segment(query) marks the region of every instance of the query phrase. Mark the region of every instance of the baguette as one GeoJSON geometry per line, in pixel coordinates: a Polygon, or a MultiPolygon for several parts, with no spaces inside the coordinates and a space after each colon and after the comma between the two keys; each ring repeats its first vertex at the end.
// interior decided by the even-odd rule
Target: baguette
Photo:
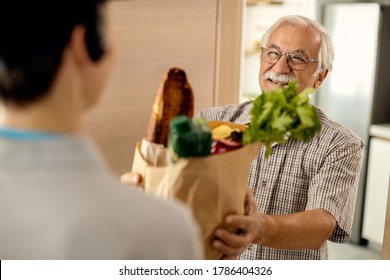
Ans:
{"type": "Polygon", "coordinates": [[[179,115],[184,115],[190,118],[193,118],[194,108],[194,98],[192,89],[187,79],[186,74],[182,69],[174,67],[170,69],[163,78],[156,96],[145,139],[155,144],[162,144],[166,148],[168,144],[169,126],[172,119],[179,115]]]}

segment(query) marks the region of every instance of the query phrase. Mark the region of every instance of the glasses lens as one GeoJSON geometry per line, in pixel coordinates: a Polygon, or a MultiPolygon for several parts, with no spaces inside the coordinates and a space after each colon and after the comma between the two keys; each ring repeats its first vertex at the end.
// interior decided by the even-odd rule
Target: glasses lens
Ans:
{"type": "Polygon", "coordinates": [[[308,58],[302,55],[294,54],[289,54],[288,56],[287,54],[289,66],[293,69],[300,70],[305,70],[307,66],[309,61],[308,58]]]}
{"type": "Polygon", "coordinates": [[[281,56],[281,52],[278,51],[278,50],[271,48],[263,48],[261,54],[261,56],[262,60],[268,63],[275,63],[279,60],[281,56]]]}
{"type": "Polygon", "coordinates": [[[261,58],[264,62],[268,63],[273,64],[277,63],[282,55],[283,54],[287,55],[286,56],[287,62],[289,66],[291,69],[300,70],[304,70],[308,67],[309,60],[305,55],[299,54],[287,54],[283,53],[276,49],[272,48],[262,48],[261,51],[261,58]]]}

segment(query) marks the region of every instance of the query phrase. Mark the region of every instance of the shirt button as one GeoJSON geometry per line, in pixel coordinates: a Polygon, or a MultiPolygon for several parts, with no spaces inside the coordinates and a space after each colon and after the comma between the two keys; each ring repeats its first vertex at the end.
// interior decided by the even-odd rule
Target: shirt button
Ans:
{"type": "Polygon", "coordinates": [[[267,183],[264,179],[261,183],[262,188],[263,187],[267,186],[267,183]]]}
{"type": "Polygon", "coordinates": [[[253,244],[249,244],[247,248],[247,250],[251,251],[253,248],[253,244]]]}

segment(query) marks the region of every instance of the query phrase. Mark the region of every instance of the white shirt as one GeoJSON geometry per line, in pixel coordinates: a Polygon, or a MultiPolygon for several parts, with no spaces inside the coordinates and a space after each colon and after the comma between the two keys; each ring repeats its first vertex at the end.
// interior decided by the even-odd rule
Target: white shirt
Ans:
{"type": "Polygon", "coordinates": [[[188,209],[177,203],[163,201],[145,194],[120,185],[117,178],[109,172],[93,143],[86,138],[62,136],[35,141],[13,140],[0,137],[0,259],[199,259],[203,257],[199,231],[188,209]]]}

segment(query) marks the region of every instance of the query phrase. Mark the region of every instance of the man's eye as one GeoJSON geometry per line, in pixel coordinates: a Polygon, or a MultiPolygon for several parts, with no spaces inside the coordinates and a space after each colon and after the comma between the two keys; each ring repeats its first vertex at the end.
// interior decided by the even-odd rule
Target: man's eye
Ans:
{"type": "Polygon", "coordinates": [[[296,55],[292,55],[291,58],[292,63],[297,64],[304,64],[308,62],[307,58],[303,56],[296,55]]]}
{"type": "Polygon", "coordinates": [[[267,55],[269,56],[267,57],[274,58],[278,58],[280,55],[280,53],[276,51],[272,50],[271,50],[269,51],[268,51],[267,55]]]}

